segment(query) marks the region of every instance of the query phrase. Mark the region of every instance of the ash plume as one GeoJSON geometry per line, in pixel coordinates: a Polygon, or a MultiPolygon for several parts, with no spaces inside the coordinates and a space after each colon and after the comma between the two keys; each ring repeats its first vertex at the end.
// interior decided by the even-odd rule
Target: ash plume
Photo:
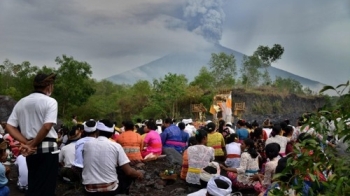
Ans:
{"type": "Polygon", "coordinates": [[[222,36],[223,27],[223,23],[225,18],[225,14],[222,8],[223,0],[188,0],[184,9],[184,17],[187,22],[187,28],[191,31],[201,35],[207,40],[214,43],[218,43],[222,36]]]}

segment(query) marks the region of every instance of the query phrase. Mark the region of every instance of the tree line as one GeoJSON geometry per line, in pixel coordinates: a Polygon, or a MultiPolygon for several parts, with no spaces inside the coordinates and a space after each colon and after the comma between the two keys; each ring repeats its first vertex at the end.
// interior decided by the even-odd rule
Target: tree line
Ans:
{"type": "Polygon", "coordinates": [[[0,95],[8,95],[17,100],[33,92],[32,82],[36,73],[57,73],[57,78],[52,96],[58,101],[60,119],[69,119],[73,115],[77,115],[79,119],[93,118],[97,119],[106,118],[120,122],[122,119],[143,118],[160,118],[168,116],[178,118],[191,116],[190,105],[196,103],[202,103],[207,108],[211,106],[213,96],[221,89],[244,88],[248,89],[265,86],[298,94],[311,94],[310,89],[306,89],[295,79],[278,77],[272,81],[267,70],[271,63],[280,59],[284,51],[282,46],[276,44],[272,47],[261,46],[250,56],[244,56],[241,69],[237,71],[236,60],[233,54],[219,53],[213,53],[207,67],[203,66],[193,81],[189,81],[184,74],[167,73],[163,78],[155,79],[151,82],[147,81],[137,81],[134,85],[116,84],[106,80],[98,81],[92,77],[91,65],[86,62],[77,60],[65,55],[60,56],[55,59],[58,68],[44,66],[40,68],[27,61],[17,65],[6,59],[0,67],[0,95]],[[238,72],[242,73],[240,77],[236,76],[238,72]]]}

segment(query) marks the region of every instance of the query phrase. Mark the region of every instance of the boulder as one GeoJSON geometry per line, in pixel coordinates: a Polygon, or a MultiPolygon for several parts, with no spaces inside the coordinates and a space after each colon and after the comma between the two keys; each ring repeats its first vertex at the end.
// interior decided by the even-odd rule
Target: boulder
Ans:
{"type": "Polygon", "coordinates": [[[0,122],[6,122],[8,119],[16,103],[16,101],[9,96],[0,95],[0,122]]]}

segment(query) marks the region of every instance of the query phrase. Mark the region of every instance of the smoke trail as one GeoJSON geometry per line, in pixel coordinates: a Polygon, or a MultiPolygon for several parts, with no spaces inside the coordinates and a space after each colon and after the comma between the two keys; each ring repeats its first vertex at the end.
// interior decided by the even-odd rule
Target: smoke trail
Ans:
{"type": "Polygon", "coordinates": [[[203,36],[207,40],[211,42],[218,43],[222,36],[222,32],[225,15],[222,8],[223,0],[188,0],[185,8],[184,9],[184,16],[187,21],[187,29],[203,36]]]}

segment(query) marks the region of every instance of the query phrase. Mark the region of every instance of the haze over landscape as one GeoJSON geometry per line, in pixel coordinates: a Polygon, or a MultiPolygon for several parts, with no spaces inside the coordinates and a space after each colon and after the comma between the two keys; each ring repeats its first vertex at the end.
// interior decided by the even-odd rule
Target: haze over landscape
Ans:
{"type": "MultiPolygon", "coordinates": [[[[251,55],[259,45],[267,45],[280,44],[285,48],[285,52],[281,60],[273,64],[274,70],[283,70],[305,78],[325,84],[335,85],[344,82],[349,79],[350,69],[350,41],[349,37],[350,25],[350,2],[345,0],[280,1],[276,0],[258,1],[250,1],[238,0],[233,1],[211,0],[183,0],[173,1],[169,0],[99,1],[88,0],[84,1],[79,0],[47,1],[36,0],[28,1],[0,1],[0,56],[2,61],[7,58],[16,64],[26,60],[35,65],[57,66],[54,62],[55,57],[64,54],[71,56],[78,60],[88,62],[92,67],[93,77],[97,79],[104,79],[139,67],[139,71],[151,62],[158,62],[157,67],[161,70],[161,66],[172,67],[176,63],[158,64],[165,57],[182,57],[177,61],[182,63],[179,67],[183,66],[187,56],[197,57],[197,62],[204,66],[206,59],[210,59],[210,51],[216,51],[217,47],[225,47],[229,51],[234,51],[241,54],[251,55]]],[[[200,68],[189,68],[192,64],[188,63],[184,73],[190,72],[189,79],[197,74],[196,70],[200,68]]],[[[166,72],[158,72],[154,70],[155,76],[162,77],[166,72]]]]}

